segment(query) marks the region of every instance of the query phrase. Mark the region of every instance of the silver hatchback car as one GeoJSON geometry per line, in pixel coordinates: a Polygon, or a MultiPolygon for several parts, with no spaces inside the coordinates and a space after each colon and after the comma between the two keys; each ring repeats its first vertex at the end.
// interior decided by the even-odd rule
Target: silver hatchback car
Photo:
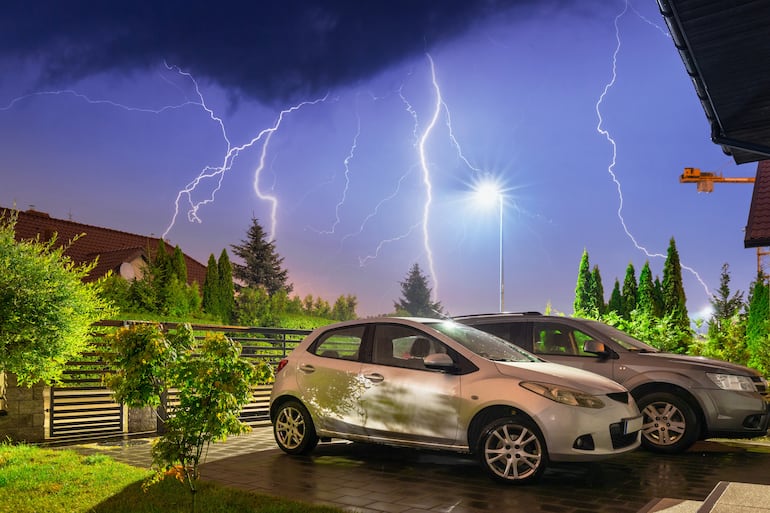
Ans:
{"type": "Polygon", "coordinates": [[[304,454],[312,451],[320,439],[340,438],[349,440],[474,454],[491,477],[509,483],[525,483],[538,479],[551,461],[592,461],[631,451],[640,445],[641,416],[633,399],[624,387],[606,378],[585,371],[549,363],[494,336],[452,321],[408,318],[377,318],[340,323],[316,329],[279,365],[270,401],[270,413],[277,445],[288,454],[304,454]]]}

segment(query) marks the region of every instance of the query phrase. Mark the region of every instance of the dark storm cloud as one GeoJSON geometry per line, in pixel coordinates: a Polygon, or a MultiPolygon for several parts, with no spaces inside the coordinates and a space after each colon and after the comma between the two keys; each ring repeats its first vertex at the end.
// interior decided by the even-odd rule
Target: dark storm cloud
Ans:
{"type": "Polygon", "coordinates": [[[283,99],[301,93],[320,92],[367,77],[402,59],[426,50],[436,44],[463,33],[485,18],[507,12],[518,3],[534,4],[534,0],[325,0],[218,1],[100,1],[25,0],[6,2],[0,9],[0,56],[38,60],[44,68],[40,79],[49,82],[80,78],[99,72],[128,72],[158,65],[164,60],[200,77],[207,77],[229,90],[265,100],[283,99]]]}

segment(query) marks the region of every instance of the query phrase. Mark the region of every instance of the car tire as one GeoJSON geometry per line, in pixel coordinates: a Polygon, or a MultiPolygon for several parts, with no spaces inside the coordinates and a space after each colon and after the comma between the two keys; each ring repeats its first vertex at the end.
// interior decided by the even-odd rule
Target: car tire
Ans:
{"type": "Polygon", "coordinates": [[[679,395],[666,392],[657,392],[643,396],[637,401],[639,409],[643,416],[643,423],[641,440],[643,447],[654,452],[672,454],[683,452],[693,445],[698,438],[699,428],[695,411],[688,401],[679,395]]]}
{"type": "Polygon", "coordinates": [[[311,416],[305,407],[298,401],[290,400],[280,405],[273,423],[273,431],[276,442],[280,449],[289,454],[296,455],[307,454],[315,448],[319,440],[311,416]]]}
{"type": "Polygon", "coordinates": [[[534,423],[528,419],[508,417],[495,420],[488,424],[482,431],[477,443],[477,456],[483,468],[493,479],[510,484],[525,484],[537,481],[541,476],[548,464],[548,458],[546,446],[543,435],[534,423]]]}

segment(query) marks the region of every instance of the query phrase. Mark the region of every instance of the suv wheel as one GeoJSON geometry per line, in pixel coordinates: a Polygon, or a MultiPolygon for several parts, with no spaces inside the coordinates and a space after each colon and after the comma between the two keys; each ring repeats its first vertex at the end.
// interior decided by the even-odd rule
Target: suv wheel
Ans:
{"type": "Polygon", "coordinates": [[[301,403],[292,400],[282,404],[277,411],[273,427],[275,440],[280,449],[289,454],[296,455],[309,453],[314,449],[319,440],[309,413],[301,403]]]}
{"type": "Polygon", "coordinates": [[[697,439],[699,430],[695,412],[690,404],[681,396],[666,392],[650,393],[640,398],[638,402],[639,409],[644,417],[641,440],[644,447],[655,452],[666,453],[680,453],[689,448],[697,439]]]}
{"type": "Polygon", "coordinates": [[[491,477],[497,480],[513,484],[522,484],[536,481],[543,474],[548,462],[548,458],[544,439],[538,428],[530,421],[526,419],[510,418],[502,418],[492,422],[483,429],[477,445],[477,454],[483,467],[491,477]]]}

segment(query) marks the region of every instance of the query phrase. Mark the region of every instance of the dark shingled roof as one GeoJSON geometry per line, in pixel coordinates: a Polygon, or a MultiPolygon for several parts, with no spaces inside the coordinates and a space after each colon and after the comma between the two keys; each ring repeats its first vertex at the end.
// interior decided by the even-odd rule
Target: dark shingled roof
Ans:
{"type": "Polygon", "coordinates": [[[770,246],[770,160],[766,160],[758,164],[749,215],[745,233],[744,246],[748,248],[770,246]]]}
{"type": "MultiPolygon", "coordinates": [[[[38,238],[42,241],[48,241],[56,234],[57,245],[65,245],[74,240],[64,253],[78,264],[93,262],[98,256],[98,263],[88,276],[89,282],[98,279],[111,270],[117,272],[123,262],[128,262],[139,256],[147,257],[148,250],[151,254],[157,250],[160,240],[159,238],[140,235],[53,218],[46,213],[30,210],[25,211],[15,211],[18,215],[15,228],[15,235],[17,240],[38,238]]],[[[188,276],[188,283],[197,282],[202,289],[206,274],[206,266],[184,254],[188,276]]],[[[0,207],[0,216],[7,216],[14,210],[0,207]]],[[[173,248],[166,243],[165,248],[169,254],[173,253],[173,248]]]]}

